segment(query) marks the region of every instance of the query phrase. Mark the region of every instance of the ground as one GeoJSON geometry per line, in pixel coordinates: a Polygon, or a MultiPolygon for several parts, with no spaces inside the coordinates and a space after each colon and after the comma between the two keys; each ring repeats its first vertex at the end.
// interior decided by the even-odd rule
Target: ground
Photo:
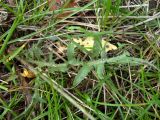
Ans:
{"type": "Polygon", "coordinates": [[[160,119],[160,0],[80,0],[67,0],[63,1],[57,0],[51,0],[47,1],[39,0],[16,0],[0,0],[0,119],[7,120],[18,120],[25,119],[42,120],[49,119],[53,120],[64,119],[70,120],[71,119],[111,120],[115,119],[130,120],[146,120],[160,119]]]}

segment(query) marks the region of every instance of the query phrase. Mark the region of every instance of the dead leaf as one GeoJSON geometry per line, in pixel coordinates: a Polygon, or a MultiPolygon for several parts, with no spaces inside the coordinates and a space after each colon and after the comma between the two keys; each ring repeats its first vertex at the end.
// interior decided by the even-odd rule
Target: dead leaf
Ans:
{"type": "Polygon", "coordinates": [[[8,16],[8,14],[5,10],[0,8],[0,23],[6,20],[7,20],[8,16]]]}
{"type": "Polygon", "coordinates": [[[67,8],[71,8],[76,6],[76,0],[71,0],[68,2],[65,1],[67,0],[48,0],[48,3],[51,11],[59,9],[60,7],[67,8]]]}
{"type": "Polygon", "coordinates": [[[117,46],[114,45],[104,40],[102,40],[102,47],[105,46],[106,47],[105,51],[107,52],[113,50],[117,50],[118,49],[117,46]]]}
{"type": "Polygon", "coordinates": [[[35,76],[35,74],[31,71],[25,68],[23,68],[23,73],[21,73],[21,76],[28,78],[34,78],[35,76]]]}
{"type": "Polygon", "coordinates": [[[15,1],[13,0],[7,0],[7,1],[11,6],[15,6],[15,1]]]}
{"type": "Polygon", "coordinates": [[[81,38],[77,39],[78,38],[73,38],[73,41],[80,44],[81,46],[83,42],[81,38]]]}
{"type": "Polygon", "coordinates": [[[56,47],[58,51],[56,52],[62,54],[63,53],[64,54],[67,49],[67,47],[66,46],[61,44],[62,43],[56,42],[56,47]]]}
{"type": "MultiPolygon", "coordinates": [[[[65,1],[67,0],[48,0],[48,4],[50,9],[50,11],[52,11],[62,8],[72,8],[76,6],[77,1],[75,0],[65,1]]],[[[64,12],[63,12],[59,14],[58,14],[54,17],[57,18],[65,17],[73,13],[72,11],[66,11],[64,12]]]]}
{"type": "MultiPolygon", "coordinates": [[[[78,38],[73,38],[73,41],[83,46],[89,51],[91,51],[94,45],[94,37],[87,37],[86,39],[82,40],[82,38],[76,39],[78,38]]],[[[116,46],[112,44],[105,40],[102,40],[102,47],[105,47],[105,51],[107,52],[112,50],[116,50],[118,48],[116,46]]]]}

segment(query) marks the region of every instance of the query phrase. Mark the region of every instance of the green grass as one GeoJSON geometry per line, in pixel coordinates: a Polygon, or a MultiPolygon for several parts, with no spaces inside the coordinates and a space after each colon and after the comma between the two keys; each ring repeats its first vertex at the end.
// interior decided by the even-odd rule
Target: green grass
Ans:
{"type": "MultiPolygon", "coordinates": [[[[77,7],[69,8],[62,7],[58,10],[50,11],[48,3],[41,0],[26,1],[18,0],[12,5],[8,2],[1,0],[0,3],[0,88],[0,119],[8,119],[19,120],[24,119],[43,120],[47,119],[54,120],[65,119],[69,120],[78,119],[89,119],[112,120],[117,119],[128,120],[132,119],[145,120],[160,119],[160,92],[159,88],[160,82],[160,39],[159,35],[160,21],[160,6],[157,1],[157,6],[151,7],[152,2],[149,3],[144,0],[131,2],[126,0],[117,0],[113,2],[112,0],[91,0],[85,2],[81,0],[77,3],[77,7]],[[91,35],[95,39],[92,51],[87,51],[86,48],[73,41],[73,38],[80,38],[84,39],[91,35]],[[106,53],[101,43],[102,38],[117,46],[117,50],[110,51],[106,53]],[[24,67],[35,74],[35,78],[25,78],[22,74],[24,67]],[[55,18],[59,14],[65,13],[67,10],[72,12],[66,16],[55,18]],[[3,14],[8,13],[7,20],[3,14]],[[65,48],[64,52],[60,47],[65,48]]],[[[65,1],[67,4],[70,0],[65,1]]]]}

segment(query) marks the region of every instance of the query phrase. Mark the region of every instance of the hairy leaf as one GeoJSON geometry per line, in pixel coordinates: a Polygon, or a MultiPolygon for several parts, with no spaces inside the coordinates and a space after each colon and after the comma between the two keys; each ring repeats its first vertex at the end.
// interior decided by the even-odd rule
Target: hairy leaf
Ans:
{"type": "Polygon", "coordinates": [[[75,59],[75,55],[74,50],[75,50],[75,46],[72,42],[68,45],[67,52],[67,56],[69,61],[71,61],[71,60],[75,59]]]}
{"type": "Polygon", "coordinates": [[[85,80],[84,79],[92,69],[92,66],[90,66],[86,64],[84,65],[83,66],[79,71],[73,82],[73,87],[75,87],[81,83],[83,81],[81,80],[85,80]]]}

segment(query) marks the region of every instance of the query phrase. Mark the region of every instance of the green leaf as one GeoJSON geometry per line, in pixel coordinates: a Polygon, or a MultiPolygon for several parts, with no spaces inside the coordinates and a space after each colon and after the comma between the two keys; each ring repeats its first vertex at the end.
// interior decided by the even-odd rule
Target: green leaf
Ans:
{"type": "Polygon", "coordinates": [[[19,17],[17,17],[14,21],[5,39],[0,49],[0,58],[2,56],[4,52],[7,47],[9,41],[12,36],[12,35],[16,28],[19,23],[19,21],[22,19],[19,17]]]}
{"type": "Polygon", "coordinates": [[[100,36],[96,35],[94,35],[94,43],[93,50],[92,57],[97,57],[97,59],[100,54],[102,50],[102,45],[101,41],[100,36]]]}
{"type": "Polygon", "coordinates": [[[95,66],[97,75],[99,79],[103,79],[104,77],[104,72],[105,68],[104,67],[104,63],[100,63],[102,64],[99,64],[95,66]]]}
{"type": "Polygon", "coordinates": [[[16,50],[15,50],[8,55],[7,56],[3,56],[3,59],[0,60],[0,64],[2,62],[4,62],[4,64],[8,63],[9,61],[13,59],[22,51],[26,44],[26,43],[21,46],[22,47],[16,48],[16,50]]]}
{"type": "Polygon", "coordinates": [[[110,0],[103,0],[103,4],[102,17],[103,15],[102,21],[102,25],[104,25],[105,26],[108,20],[109,13],[111,12],[112,1],[110,0]]]}
{"type": "Polygon", "coordinates": [[[23,49],[24,48],[26,44],[23,44],[22,46],[18,48],[13,52],[11,54],[8,59],[9,61],[16,57],[23,49]]]}
{"type": "Polygon", "coordinates": [[[9,89],[4,86],[0,85],[0,89],[7,91],[9,91],[7,90],[9,89]]]}
{"type": "Polygon", "coordinates": [[[85,80],[84,79],[92,69],[92,66],[90,66],[86,64],[84,65],[83,66],[79,71],[73,82],[73,87],[75,87],[81,83],[83,81],[81,80],[85,80]]]}
{"type": "Polygon", "coordinates": [[[68,46],[67,51],[67,56],[69,61],[73,60],[74,58],[75,60],[75,55],[74,51],[76,46],[74,46],[76,45],[71,42],[68,46]]]}
{"type": "Polygon", "coordinates": [[[56,64],[56,66],[54,67],[48,67],[48,70],[52,72],[56,72],[54,71],[60,72],[58,71],[63,72],[67,72],[68,71],[68,67],[67,64],[63,63],[65,64],[56,64]]]}
{"type": "Polygon", "coordinates": [[[146,60],[139,58],[132,57],[128,57],[128,53],[125,53],[121,55],[115,57],[102,59],[93,61],[86,63],[89,65],[95,65],[104,63],[113,64],[122,64],[120,65],[126,64],[130,64],[131,66],[146,65],[152,66],[154,68],[158,70],[160,69],[158,68],[154,65],[146,60]]]}

